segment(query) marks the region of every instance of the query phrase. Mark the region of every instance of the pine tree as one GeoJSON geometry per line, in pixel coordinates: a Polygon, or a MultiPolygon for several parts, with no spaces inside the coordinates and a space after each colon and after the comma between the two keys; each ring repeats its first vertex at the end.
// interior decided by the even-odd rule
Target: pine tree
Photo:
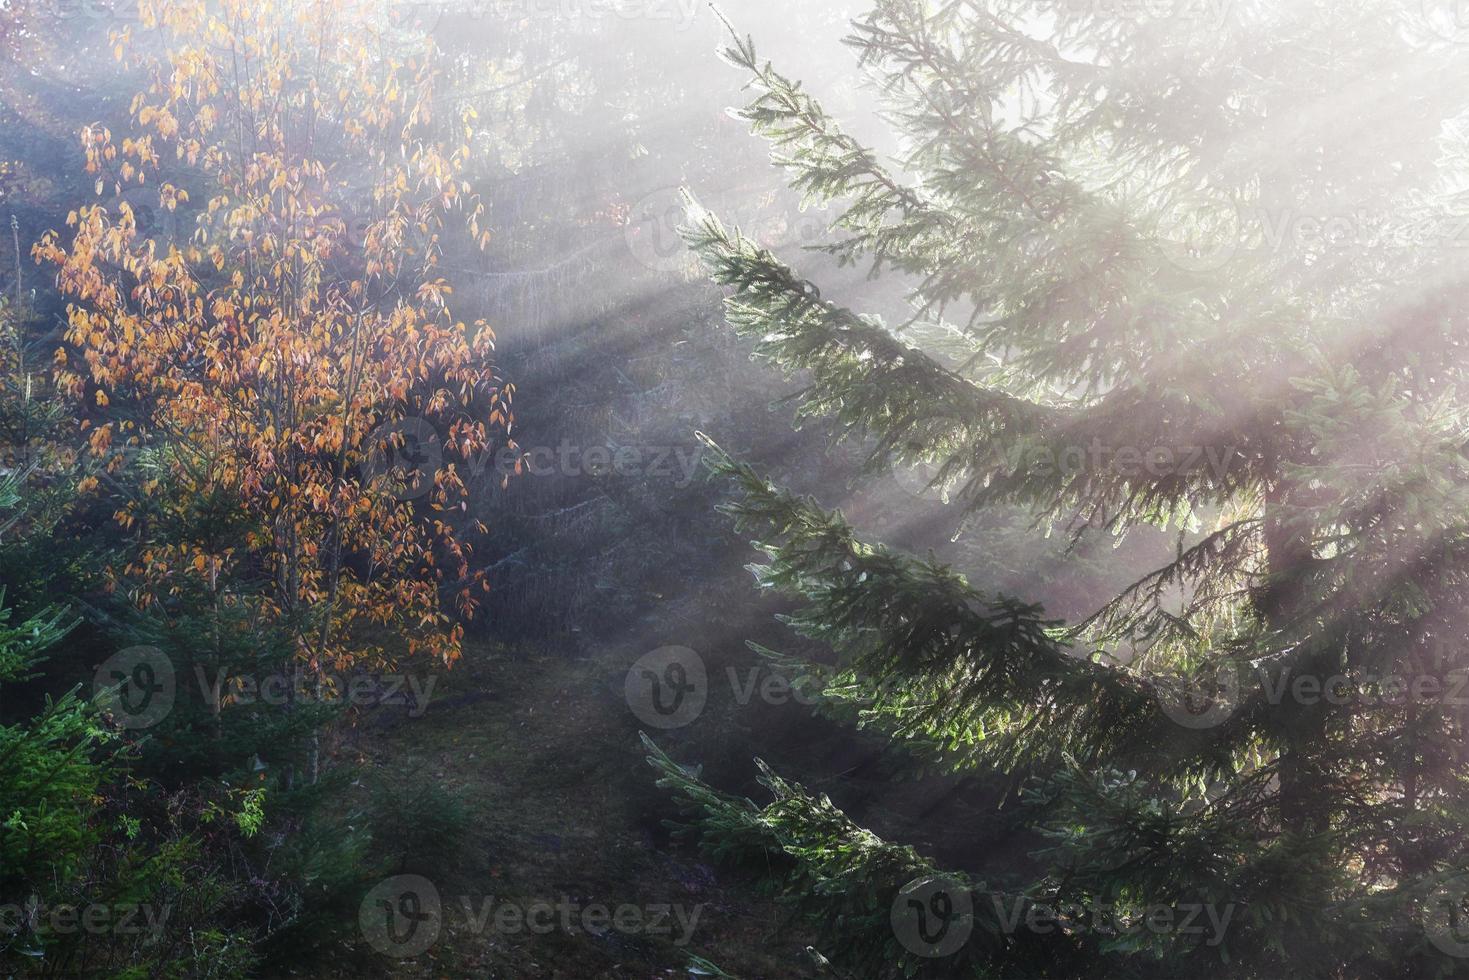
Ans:
{"type": "Polygon", "coordinates": [[[706,849],[763,870],[826,932],[817,958],[864,977],[1431,977],[1465,972],[1469,948],[1456,928],[1468,893],[1464,591],[1469,564],[1464,296],[1469,140],[1461,91],[1469,60],[1450,12],[1416,0],[1289,4],[879,0],[848,37],[904,149],[893,164],[846,132],[812,95],[736,37],[724,57],[748,75],[755,96],[742,113],[811,204],[834,207],[829,259],[899,276],[911,289],[912,321],[896,325],[847,307],[767,249],[695,207],[686,238],[728,294],[728,320],[767,360],[805,379],[799,410],[868,445],[872,469],[932,464],[961,512],[1023,504],[1042,530],[1128,532],[1151,525],[1177,535],[1177,554],[1078,623],[1058,623],[1023,598],[978,593],[953,569],[863,540],[840,514],[774,486],[751,467],[718,452],[713,468],[736,488],[727,509],[767,557],[758,584],[803,600],[789,625],[833,650],[832,660],[798,664],[825,681],[824,707],[888,738],[913,760],[966,773],[1000,772],[1025,789],[1017,812],[1041,844],[1026,860],[943,869],[913,848],[880,839],[822,798],[762,767],[766,805],[722,793],[648,743],[662,783],[682,797],[706,849]],[[955,340],[942,352],[909,342],[938,325],[955,340]]]}

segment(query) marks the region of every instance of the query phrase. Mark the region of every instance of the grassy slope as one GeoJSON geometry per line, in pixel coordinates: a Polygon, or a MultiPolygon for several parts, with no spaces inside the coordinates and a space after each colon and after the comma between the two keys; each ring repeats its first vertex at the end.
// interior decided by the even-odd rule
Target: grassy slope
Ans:
{"type": "Polygon", "coordinates": [[[524,905],[570,898],[578,903],[703,906],[688,948],[742,978],[805,976],[800,938],[774,903],[755,894],[750,885],[704,863],[691,846],[670,839],[660,822],[674,814],[669,799],[655,788],[638,743],[639,723],[623,702],[622,685],[628,665],[642,652],[635,643],[600,649],[578,658],[476,645],[441,683],[424,717],[365,723],[342,747],[341,760],[363,766],[362,788],[374,779],[420,779],[425,776],[462,797],[473,816],[472,830],[455,868],[434,878],[445,903],[445,931],[429,954],[397,963],[375,956],[383,975],[504,978],[637,978],[689,976],[685,952],[668,936],[570,934],[560,927],[545,935],[476,933],[461,906],[460,895],[478,910],[487,896],[524,905]]]}

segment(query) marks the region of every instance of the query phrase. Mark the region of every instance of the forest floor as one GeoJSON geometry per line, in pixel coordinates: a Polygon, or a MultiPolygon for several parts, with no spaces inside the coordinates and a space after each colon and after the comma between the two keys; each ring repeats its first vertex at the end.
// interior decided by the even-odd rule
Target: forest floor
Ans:
{"type": "Polygon", "coordinates": [[[664,824],[681,816],[676,801],[658,786],[639,736],[644,730],[677,762],[699,766],[709,784],[763,803],[770,797],[756,781],[755,756],[814,793],[829,794],[836,804],[877,835],[910,843],[949,866],[969,866],[977,853],[1011,856],[1030,843],[1008,836],[970,780],[915,772],[880,739],[818,716],[798,698],[762,695],[770,674],[747,640],[797,654],[814,654],[774,617],[792,609],[754,587],[744,563],[755,554],[746,547],[711,546],[697,575],[670,561],[665,574],[645,581],[638,606],[591,609],[560,639],[509,643],[468,636],[462,660],[451,671],[434,673],[432,693],[420,712],[380,708],[363,715],[333,748],[333,766],[357,774],[348,808],[370,811],[375,787],[433,787],[455,797],[470,820],[461,846],[433,869],[403,868],[429,878],[442,910],[436,943],[419,956],[397,959],[381,955],[367,931],[351,921],[342,943],[328,951],[337,977],[425,977],[485,980],[641,980],[719,976],[690,968],[695,954],[740,980],[792,980],[822,977],[804,951],[817,937],[758,886],[770,875],[712,864],[691,841],[671,834],[664,824]],[[650,728],[627,703],[628,671],[641,657],[670,644],[695,651],[708,669],[707,703],[695,721],[670,731],[650,728]],[[588,931],[585,916],[600,908],[636,917],[637,926],[588,931]],[[518,919],[538,909],[538,932],[518,919]]]}
{"type": "Polygon", "coordinates": [[[416,719],[401,713],[369,715],[337,749],[338,762],[358,767],[364,804],[368,786],[381,782],[432,783],[459,797],[472,817],[469,834],[449,867],[431,877],[443,911],[439,940],[421,956],[399,960],[373,955],[357,929],[344,958],[376,965],[382,976],[478,978],[679,978],[715,975],[690,972],[689,953],[697,953],[742,980],[809,975],[801,949],[808,943],[773,901],[756,893],[751,879],[710,866],[691,843],[672,837],[662,822],[678,814],[672,799],[657,787],[638,735],[643,726],[625,703],[624,682],[633,660],[661,643],[629,635],[621,641],[568,654],[554,649],[510,649],[482,641],[468,641],[463,659],[438,681],[425,711],[416,719]],[[626,927],[595,934],[584,928],[583,915],[599,906],[624,910],[626,927]],[[538,906],[537,932],[516,919],[538,906]]]}

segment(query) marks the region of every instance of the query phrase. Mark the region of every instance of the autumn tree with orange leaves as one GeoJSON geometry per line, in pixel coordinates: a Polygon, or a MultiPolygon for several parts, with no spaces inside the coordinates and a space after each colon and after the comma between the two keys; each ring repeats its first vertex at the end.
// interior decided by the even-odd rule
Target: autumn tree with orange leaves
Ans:
{"type": "Polygon", "coordinates": [[[510,443],[512,386],[496,377],[490,326],[455,319],[452,287],[438,267],[446,246],[485,245],[484,209],[464,178],[473,115],[436,96],[432,47],[394,31],[385,13],[342,2],[144,0],[138,28],[115,35],[115,54],[141,67],[150,81],[131,103],[132,131],[120,139],[100,124],[82,132],[86,158],[101,202],[67,215],[72,237],[49,232],[35,248],[70,301],[65,346],[57,352],[59,385],[77,399],[92,451],[113,469],[142,459],[147,476],[118,502],[116,517],[136,543],[136,554],[113,578],[139,607],[155,609],[186,593],[291,637],[298,669],[308,674],[389,664],[404,652],[451,663],[460,655],[463,626],[487,585],[473,563],[472,538],[486,530],[467,517],[468,461],[510,443]],[[425,474],[402,462],[404,432],[428,424],[443,441],[443,464],[425,474]],[[241,526],[238,534],[179,534],[209,507],[241,526]]]}

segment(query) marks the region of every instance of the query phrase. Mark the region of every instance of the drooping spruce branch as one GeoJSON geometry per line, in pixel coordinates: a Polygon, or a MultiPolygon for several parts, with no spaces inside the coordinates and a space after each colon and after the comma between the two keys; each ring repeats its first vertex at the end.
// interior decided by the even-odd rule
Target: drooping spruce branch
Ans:
{"type": "Polygon", "coordinates": [[[731,325],[756,341],[756,353],[790,371],[804,371],[809,382],[799,398],[799,416],[833,418],[845,434],[874,439],[868,462],[875,469],[926,462],[939,464],[941,481],[962,483],[970,508],[996,503],[1027,503],[1052,520],[1082,520],[1114,528],[1138,521],[1183,521],[1193,509],[1255,479],[1264,446],[1225,443],[1207,405],[1150,401],[1149,391],[1120,390],[1084,409],[1029,400],[1001,388],[979,385],[895,337],[879,318],[861,315],[824,297],[819,289],[757,243],[723,225],[714,215],[696,210],[684,235],[716,281],[733,289],[725,304],[731,325]],[[1161,469],[1148,462],[1160,453],[1167,462],[1161,469]],[[1133,453],[1131,464],[1118,451],[1133,453]]]}
{"type": "Polygon", "coordinates": [[[1166,714],[1158,682],[1065,647],[1059,623],[1045,618],[1042,608],[1007,597],[981,595],[948,566],[895,553],[884,547],[862,543],[842,517],[770,484],[749,465],[733,459],[706,439],[712,471],[735,482],[736,496],[722,507],[741,531],[753,533],[770,563],[754,568],[760,586],[803,598],[808,604],[785,619],[795,631],[829,645],[839,656],[839,670],[829,675],[842,684],[859,684],[866,713],[883,717],[896,736],[919,738],[978,763],[1013,769],[1055,763],[1063,745],[1089,765],[1104,761],[1137,765],[1159,773],[1215,773],[1229,768],[1232,737],[1189,738],[1166,714]]]}
{"type": "Polygon", "coordinates": [[[1056,412],[1001,391],[981,388],[894,337],[877,318],[863,316],[822,297],[820,290],[751,239],[726,229],[716,216],[703,211],[684,233],[688,244],[703,258],[714,280],[735,290],[726,306],[735,328],[758,340],[758,352],[789,370],[810,371],[811,383],[801,399],[801,415],[833,415],[846,430],[874,435],[879,442],[871,457],[877,463],[932,461],[962,449],[972,464],[988,458],[992,466],[1004,463],[991,447],[1007,444],[1021,433],[1036,431],[1055,422],[1056,412]]]}
{"type": "Polygon", "coordinates": [[[778,894],[797,912],[820,928],[829,958],[861,968],[862,976],[880,980],[916,977],[929,978],[986,977],[986,964],[998,961],[1034,977],[1066,977],[1101,955],[1092,941],[1058,932],[1045,936],[1016,929],[1011,915],[1023,915],[1030,904],[1027,896],[942,871],[911,847],[890,843],[852,821],[826,798],[813,796],[759,762],[760,784],[774,797],[764,808],[713,789],[643,735],[642,740],[660,787],[672,791],[690,820],[673,828],[694,838],[711,857],[724,863],[778,875],[778,894]],[[904,886],[928,879],[941,879],[953,890],[965,892],[970,913],[960,927],[973,932],[971,939],[956,955],[938,960],[920,956],[900,943],[890,928],[892,908],[904,886]]]}

